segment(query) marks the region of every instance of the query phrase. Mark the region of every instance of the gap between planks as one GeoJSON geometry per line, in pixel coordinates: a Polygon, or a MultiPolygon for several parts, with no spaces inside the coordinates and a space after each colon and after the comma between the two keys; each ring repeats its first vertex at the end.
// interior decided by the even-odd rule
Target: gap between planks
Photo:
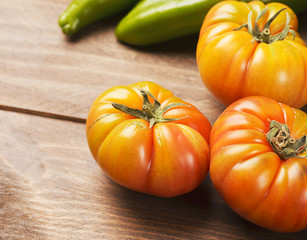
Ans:
{"type": "Polygon", "coordinates": [[[22,108],[11,106],[4,105],[0,104],[0,110],[2,110],[14,112],[27,114],[32,115],[49,118],[62,120],[85,124],[86,123],[86,119],[84,118],[82,118],[71,116],[59,114],[47,112],[35,110],[22,108]]]}
{"type": "MultiPolygon", "coordinates": [[[[0,110],[2,110],[14,112],[27,114],[37,116],[49,118],[54,119],[69,121],[79,123],[85,124],[86,123],[86,119],[84,118],[77,117],[60,114],[53,113],[49,112],[40,111],[36,110],[28,109],[17,107],[5,105],[0,104],[0,110]]],[[[301,110],[306,113],[307,113],[307,105],[304,106],[304,107],[299,110],[301,110]]]]}

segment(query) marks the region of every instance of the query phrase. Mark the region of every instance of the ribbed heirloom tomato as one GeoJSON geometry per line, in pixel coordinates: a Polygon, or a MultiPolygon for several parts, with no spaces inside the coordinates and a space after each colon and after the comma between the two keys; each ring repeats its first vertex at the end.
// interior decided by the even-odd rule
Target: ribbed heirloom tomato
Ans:
{"type": "Polygon", "coordinates": [[[280,3],[270,3],[266,5],[259,1],[247,3],[236,1],[223,1],[212,8],[207,15],[203,23],[199,37],[197,49],[197,60],[199,72],[204,83],[214,96],[227,105],[242,97],[258,95],[269,97],[294,107],[299,108],[307,104],[307,49],[303,41],[296,31],[298,26],[297,17],[291,9],[280,3]]]}
{"type": "Polygon", "coordinates": [[[215,188],[226,202],[233,210],[246,219],[258,225],[271,230],[281,232],[292,232],[301,230],[307,227],[307,139],[307,114],[271,99],[264,97],[246,97],[230,105],[217,120],[212,129],[210,143],[211,148],[210,175],[215,188]]]}
{"type": "Polygon", "coordinates": [[[86,129],[88,144],[92,154],[100,166],[109,177],[119,184],[133,190],[163,197],[171,197],[192,191],[204,180],[209,168],[209,148],[208,144],[211,126],[208,120],[197,108],[173,95],[171,92],[152,82],[140,82],[127,86],[119,86],[111,88],[102,93],[95,101],[90,110],[86,124],[86,129]]]}

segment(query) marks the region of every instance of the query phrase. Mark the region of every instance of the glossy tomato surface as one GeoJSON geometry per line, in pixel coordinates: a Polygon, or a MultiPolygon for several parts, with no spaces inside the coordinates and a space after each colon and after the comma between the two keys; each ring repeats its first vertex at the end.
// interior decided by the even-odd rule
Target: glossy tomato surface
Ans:
{"type": "MultiPolygon", "coordinates": [[[[127,86],[119,86],[108,89],[97,98],[90,109],[86,125],[87,138],[89,147],[93,156],[99,165],[108,176],[120,185],[136,191],[164,197],[171,197],[192,191],[204,180],[209,168],[209,141],[211,126],[208,120],[197,108],[175,96],[168,90],[152,82],[140,82],[127,86]],[[134,109],[142,110],[143,100],[140,89],[150,92],[161,104],[161,109],[174,103],[183,105],[174,107],[168,110],[163,114],[163,118],[180,118],[175,121],[155,123],[151,128],[148,121],[127,114],[113,107],[112,103],[122,104],[134,109]]],[[[149,97],[151,104],[153,104],[153,98],[149,97]]]]}
{"type": "Polygon", "coordinates": [[[227,106],[231,103],[245,96],[264,96],[269,97],[297,108],[303,107],[307,102],[307,48],[297,32],[298,23],[296,15],[291,9],[280,3],[270,3],[266,5],[259,1],[255,1],[248,3],[236,1],[223,1],[212,8],[207,15],[203,23],[200,33],[197,48],[197,61],[199,72],[204,83],[214,96],[227,106]],[[285,39],[269,43],[253,40],[253,35],[249,33],[247,27],[238,28],[247,23],[249,14],[251,14],[252,29],[255,27],[256,18],[267,7],[267,11],[257,22],[259,29],[263,30],[266,22],[276,13],[281,9],[285,8],[270,25],[269,30],[271,36],[281,33],[287,22],[287,13],[289,17],[289,26],[294,32],[289,32],[285,39]]]}
{"type": "Polygon", "coordinates": [[[274,120],[289,127],[291,138],[296,139],[304,137],[307,133],[307,114],[303,112],[265,97],[246,97],[230,105],[217,120],[212,128],[210,144],[211,148],[210,173],[212,181],[217,191],[231,208],[244,218],[258,225],[271,230],[281,232],[292,232],[301,230],[307,227],[307,163],[306,152],[302,155],[284,160],[274,151],[265,136],[270,131],[270,123],[274,120]]]}

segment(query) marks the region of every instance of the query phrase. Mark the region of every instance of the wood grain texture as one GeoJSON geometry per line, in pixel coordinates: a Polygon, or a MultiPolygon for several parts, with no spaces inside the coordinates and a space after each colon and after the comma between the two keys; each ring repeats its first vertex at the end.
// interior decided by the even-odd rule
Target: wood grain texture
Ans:
{"type": "Polygon", "coordinates": [[[0,111],[0,123],[2,127],[0,142],[0,146],[4,146],[5,151],[0,152],[0,239],[243,239],[306,239],[307,230],[292,234],[280,234],[267,231],[247,222],[230,210],[215,191],[208,176],[201,186],[191,193],[175,198],[165,199],[142,194],[125,189],[114,183],[103,173],[90,155],[86,141],[84,124],[45,118],[12,112],[0,111]]]}
{"type": "Polygon", "coordinates": [[[69,38],[63,35],[57,24],[58,15],[65,9],[70,1],[66,0],[47,1],[31,0],[25,7],[22,0],[3,1],[0,14],[2,22],[0,29],[0,97],[0,104],[77,117],[86,118],[90,106],[94,99],[103,91],[110,87],[117,85],[125,85],[144,80],[153,81],[171,90],[177,95],[197,106],[213,122],[223,110],[223,106],[210,94],[201,81],[197,69],[195,58],[195,52],[197,36],[189,37],[153,47],[141,48],[133,48],[122,44],[117,41],[114,34],[114,29],[122,15],[99,22],[81,31],[79,35],[69,38]]]}

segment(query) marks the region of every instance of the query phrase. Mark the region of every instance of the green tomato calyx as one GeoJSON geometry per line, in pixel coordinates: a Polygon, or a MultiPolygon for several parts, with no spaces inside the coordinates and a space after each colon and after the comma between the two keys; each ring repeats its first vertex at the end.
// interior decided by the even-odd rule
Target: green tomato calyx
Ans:
{"type": "Polygon", "coordinates": [[[180,106],[192,107],[191,106],[183,103],[172,103],[162,108],[160,103],[150,92],[140,88],[139,89],[143,97],[143,103],[142,110],[131,108],[126,106],[122,104],[114,103],[112,103],[112,106],[120,111],[135,117],[138,118],[143,119],[149,122],[150,124],[150,129],[156,123],[162,123],[180,120],[185,118],[189,116],[187,116],[180,118],[164,118],[163,116],[165,112],[171,109],[180,106]],[[149,98],[150,97],[155,101],[152,103],[150,103],[149,98]]]}
{"type": "Polygon", "coordinates": [[[287,125],[285,124],[281,124],[276,121],[272,120],[270,124],[270,130],[267,134],[266,137],[268,141],[274,150],[279,156],[281,158],[284,160],[291,158],[306,158],[307,156],[307,155],[303,156],[302,155],[307,149],[307,135],[304,136],[298,139],[295,139],[291,138],[289,129],[287,125]]]}
{"type": "Polygon", "coordinates": [[[278,34],[274,35],[271,35],[270,28],[271,23],[273,22],[282,11],[286,10],[286,8],[284,8],[280,10],[267,21],[265,25],[263,30],[261,31],[257,23],[266,13],[267,11],[267,7],[265,7],[256,18],[256,19],[253,25],[252,22],[252,12],[249,13],[248,18],[248,23],[244,24],[241,26],[233,30],[239,30],[245,27],[247,28],[249,33],[253,36],[252,43],[256,41],[257,42],[261,42],[269,44],[274,43],[274,42],[284,40],[287,36],[289,32],[293,35],[293,40],[295,39],[296,35],[294,30],[290,29],[291,25],[289,25],[291,19],[290,18],[288,12],[286,12],[286,21],[284,29],[278,34]],[[253,27],[254,24],[254,29],[253,27]]]}

